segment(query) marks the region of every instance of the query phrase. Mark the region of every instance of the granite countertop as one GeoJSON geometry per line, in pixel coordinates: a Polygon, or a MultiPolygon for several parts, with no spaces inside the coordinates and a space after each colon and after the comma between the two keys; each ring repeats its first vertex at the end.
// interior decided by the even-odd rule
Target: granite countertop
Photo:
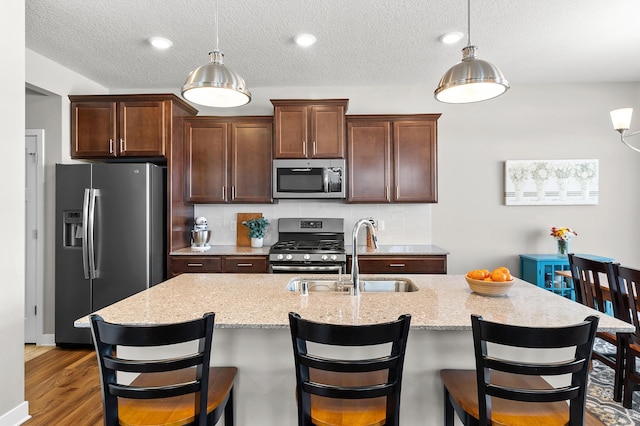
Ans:
{"type": "MultiPolygon", "coordinates": [[[[435,245],[380,245],[378,249],[372,248],[363,245],[358,247],[358,254],[367,255],[405,255],[409,256],[426,255],[449,255],[448,251],[435,245]]],[[[211,245],[210,248],[204,251],[195,249],[188,247],[171,251],[169,255],[200,255],[209,256],[232,255],[268,255],[270,246],[266,246],[261,248],[243,247],[232,245],[211,245]]],[[[352,246],[348,244],[345,248],[348,255],[353,253],[352,246]]]]}
{"type": "MultiPolygon", "coordinates": [[[[449,255],[448,251],[436,245],[379,245],[377,249],[363,245],[358,245],[358,254],[367,255],[378,255],[382,256],[387,255],[405,255],[409,256],[426,255],[449,255]]],[[[348,244],[345,248],[348,255],[353,254],[353,246],[348,244]]]]}
{"type": "MultiPolygon", "coordinates": [[[[183,274],[98,311],[106,321],[127,324],[154,324],[184,321],[200,317],[206,312],[216,312],[215,327],[236,329],[249,328],[281,329],[288,327],[288,312],[293,311],[308,319],[339,324],[365,324],[392,320],[405,313],[412,314],[411,328],[421,330],[470,330],[470,314],[479,314],[488,320],[512,324],[539,327],[577,323],[590,315],[600,316],[599,331],[634,331],[633,326],[518,279],[505,297],[487,297],[470,292],[463,275],[407,275],[419,287],[419,291],[408,293],[363,293],[358,297],[332,292],[313,292],[306,296],[285,290],[286,284],[301,274],[183,274]]],[[[75,327],[89,327],[88,316],[75,321],[75,327]]],[[[302,275],[309,280],[313,275],[302,275]]],[[[362,280],[371,275],[361,275],[362,280]]]]}
{"type": "Polygon", "coordinates": [[[199,255],[210,256],[233,255],[245,255],[247,256],[254,255],[268,256],[270,247],[266,246],[259,248],[231,245],[211,245],[209,249],[205,250],[199,250],[188,247],[171,251],[169,255],[199,255]]]}

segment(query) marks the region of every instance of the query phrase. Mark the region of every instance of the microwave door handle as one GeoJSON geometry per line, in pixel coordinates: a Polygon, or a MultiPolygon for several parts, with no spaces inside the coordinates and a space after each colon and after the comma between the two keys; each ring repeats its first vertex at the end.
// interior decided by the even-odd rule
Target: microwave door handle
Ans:
{"type": "Polygon", "coordinates": [[[324,168],[323,171],[323,189],[324,193],[329,193],[329,170],[328,168],[324,168]]]}
{"type": "Polygon", "coordinates": [[[88,234],[89,202],[91,189],[85,187],[84,193],[82,215],[82,259],[84,276],[85,280],[90,278],[89,272],[88,259],[88,234]]]}
{"type": "Polygon", "coordinates": [[[291,168],[293,169],[289,169],[293,172],[307,172],[311,171],[311,168],[291,168]]]}

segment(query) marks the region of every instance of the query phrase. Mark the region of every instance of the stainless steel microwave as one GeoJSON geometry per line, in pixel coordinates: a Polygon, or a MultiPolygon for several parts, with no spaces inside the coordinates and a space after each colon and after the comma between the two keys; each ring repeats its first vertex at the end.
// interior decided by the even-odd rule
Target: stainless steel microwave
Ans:
{"type": "Polygon", "coordinates": [[[346,190],[345,178],[346,174],[346,161],[342,159],[274,159],[273,164],[273,197],[277,199],[288,198],[292,199],[313,198],[345,198],[346,190]]]}

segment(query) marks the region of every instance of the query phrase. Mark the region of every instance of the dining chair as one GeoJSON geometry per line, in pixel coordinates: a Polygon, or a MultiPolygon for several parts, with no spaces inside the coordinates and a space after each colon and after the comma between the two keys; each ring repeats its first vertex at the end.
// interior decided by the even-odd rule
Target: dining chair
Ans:
{"type": "Polygon", "coordinates": [[[630,314],[630,318],[628,322],[632,322],[635,327],[635,332],[626,335],[625,346],[625,361],[623,385],[623,394],[622,403],[625,408],[631,409],[633,392],[640,390],[640,371],[637,370],[637,358],[640,358],[640,270],[614,264],[610,266],[611,280],[617,282],[620,288],[625,289],[626,302],[624,306],[630,314]]]}
{"type": "Polygon", "coordinates": [[[599,319],[591,315],[578,324],[560,327],[536,328],[503,324],[487,321],[477,315],[471,315],[476,370],[445,369],[440,372],[442,382],[444,386],[445,412],[445,425],[454,426],[454,411],[465,425],[564,425],[575,426],[603,424],[585,409],[586,393],[589,365],[594,338],[599,319]],[[494,354],[497,345],[522,348],[526,350],[576,348],[565,359],[552,362],[529,362],[494,354]],[[554,386],[542,377],[570,375],[568,385],[554,386]]]}
{"type": "Polygon", "coordinates": [[[366,325],[342,325],[322,323],[302,319],[297,313],[290,312],[289,319],[293,346],[297,385],[296,390],[299,426],[315,425],[330,426],[342,425],[349,426],[374,425],[398,426],[399,421],[401,386],[405,352],[411,317],[403,314],[396,321],[366,325]]]}
{"type": "Polygon", "coordinates": [[[106,322],[100,315],[90,315],[92,332],[100,373],[103,402],[104,421],[106,426],[125,425],[215,425],[224,412],[224,425],[229,426],[234,424],[233,390],[237,367],[210,367],[214,322],[214,313],[206,313],[202,318],[186,322],[158,325],[123,325],[106,322]],[[193,341],[194,349],[193,353],[171,358],[141,359],[122,356],[122,347],[158,347],[193,341]],[[140,373],[130,384],[118,383],[117,372],[140,373]]]}
{"type": "MultiPolygon", "coordinates": [[[[628,310],[623,309],[625,295],[615,280],[610,279],[608,272],[608,266],[613,262],[603,262],[591,259],[580,257],[570,253],[568,258],[578,302],[604,313],[607,311],[607,302],[611,303],[615,317],[626,322],[631,322],[628,310]]],[[[614,370],[613,399],[619,403],[622,399],[625,352],[625,333],[597,332],[595,336],[608,344],[593,350],[593,359],[601,362],[614,370]]]]}

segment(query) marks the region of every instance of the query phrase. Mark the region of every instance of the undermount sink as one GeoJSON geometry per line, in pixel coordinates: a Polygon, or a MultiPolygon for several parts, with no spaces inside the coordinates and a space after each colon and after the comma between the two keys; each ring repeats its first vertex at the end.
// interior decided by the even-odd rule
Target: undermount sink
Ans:
{"type": "MultiPolygon", "coordinates": [[[[303,292],[303,282],[305,282],[309,292],[330,292],[349,293],[352,288],[351,283],[343,283],[331,278],[311,278],[307,279],[301,278],[293,278],[287,285],[286,290],[293,292],[303,292]]],[[[411,280],[404,278],[367,278],[360,280],[361,288],[361,292],[385,292],[389,293],[408,292],[413,292],[418,291],[418,287],[411,280]]]]}

